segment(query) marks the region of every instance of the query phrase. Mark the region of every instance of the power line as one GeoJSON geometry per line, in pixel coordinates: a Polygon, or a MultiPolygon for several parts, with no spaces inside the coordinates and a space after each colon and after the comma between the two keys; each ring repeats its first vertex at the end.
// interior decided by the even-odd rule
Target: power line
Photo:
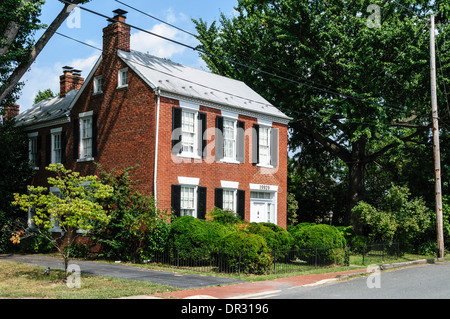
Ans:
{"type": "MultiPolygon", "coordinates": [[[[316,90],[333,95],[337,95],[342,98],[348,99],[352,99],[366,104],[375,105],[388,108],[405,113],[407,112],[402,106],[385,104],[381,104],[376,102],[361,98],[357,97],[337,91],[333,91],[328,88],[326,89],[322,88],[306,83],[298,81],[263,70],[258,67],[254,67],[234,60],[229,58],[223,57],[204,50],[166,37],[144,29],[118,20],[111,18],[110,17],[95,11],[76,5],[78,7],[83,10],[102,17],[108,20],[108,21],[117,22],[135,29],[148,34],[154,36],[161,38],[165,40],[185,47],[216,58],[224,60],[233,64],[238,65],[263,74],[300,85],[309,87],[316,90]]],[[[59,0],[59,1],[67,4],[71,4],[70,2],[63,0],[59,0]]]]}

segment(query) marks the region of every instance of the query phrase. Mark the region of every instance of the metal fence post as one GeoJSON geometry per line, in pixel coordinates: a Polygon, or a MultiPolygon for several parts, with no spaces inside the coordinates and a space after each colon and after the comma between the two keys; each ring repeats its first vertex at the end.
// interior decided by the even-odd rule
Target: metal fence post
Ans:
{"type": "Polygon", "coordinates": [[[315,268],[317,268],[317,256],[318,258],[317,254],[318,250],[316,245],[315,250],[315,268]]]}
{"type": "Polygon", "coordinates": [[[363,248],[362,264],[364,265],[365,263],[365,249],[366,245],[364,243],[363,248]]]}
{"type": "Polygon", "coordinates": [[[241,265],[241,251],[239,251],[239,259],[238,270],[238,274],[240,277],[241,265]]]}
{"type": "Polygon", "coordinates": [[[273,270],[275,274],[276,268],[276,249],[274,252],[274,262],[273,260],[274,266],[274,270],[273,270]]]}

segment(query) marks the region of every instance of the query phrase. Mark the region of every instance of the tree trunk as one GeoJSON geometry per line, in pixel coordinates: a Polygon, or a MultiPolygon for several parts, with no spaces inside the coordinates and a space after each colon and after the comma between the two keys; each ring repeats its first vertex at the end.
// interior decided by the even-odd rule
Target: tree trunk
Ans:
{"type": "MultiPolygon", "coordinates": [[[[69,15],[73,7],[65,4],[63,8],[32,49],[26,62],[20,64],[13,72],[5,83],[6,85],[0,88],[0,103],[11,93],[27,70],[28,70],[39,54],[60,26],[69,15]]],[[[71,3],[77,4],[81,1],[76,0],[71,3]]]]}
{"type": "Polygon", "coordinates": [[[349,171],[348,199],[346,219],[346,225],[353,225],[354,229],[356,233],[361,234],[362,232],[362,228],[359,222],[353,218],[352,209],[357,205],[359,201],[364,200],[365,196],[365,179],[366,153],[365,155],[366,147],[366,143],[367,143],[365,139],[361,139],[356,142],[352,144],[351,162],[348,163],[349,171]]]}

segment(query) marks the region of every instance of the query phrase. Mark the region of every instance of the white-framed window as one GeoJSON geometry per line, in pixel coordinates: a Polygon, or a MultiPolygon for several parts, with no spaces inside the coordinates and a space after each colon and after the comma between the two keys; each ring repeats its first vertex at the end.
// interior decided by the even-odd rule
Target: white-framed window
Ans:
{"type": "Polygon", "coordinates": [[[182,119],[181,124],[182,134],[181,138],[182,148],[182,155],[187,155],[196,156],[197,145],[197,138],[196,134],[197,130],[197,123],[196,119],[197,117],[197,113],[182,109],[182,119]]]}
{"type": "Polygon", "coordinates": [[[259,164],[265,165],[269,165],[271,164],[270,155],[270,135],[271,131],[270,127],[260,126],[259,131],[259,164]]]}
{"type": "Polygon", "coordinates": [[[128,85],[128,68],[122,68],[124,69],[120,69],[118,75],[118,88],[125,87],[129,86],[128,85]]]}
{"type": "Polygon", "coordinates": [[[181,186],[181,192],[180,211],[180,215],[183,216],[190,216],[197,217],[196,214],[196,190],[197,186],[181,186]]]}
{"type": "Polygon", "coordinates": [[[99,76],[94,77],[93,88],[93,94],[97,94],[102,93],[102,77],[101,75],[99,76]]]}
{"type": "Polygon", "coordinates": [[[62,161],[62,128],[58,128],[56,129],[52,129],[51,132],[51,163],[61,163],[62,161]]]}
{"type": "Polygon", "coordinates": [[[233,161],[236,160],[236,129],[237,121],[232,119],[224,118],[223,123],[223,159],[225,160],[229,160],[233,161]]]}
{"type": "Polygon", "coordinates": [[[224,189],[223,192],[223,210],[232,211],[232,212],[236,212],[236,190],[226,189],[224,189]]]}
{"type": "MultiPolygon", "coordinates": [[[[52,228],[48,230],[51,232],[63,232],[62,228],[60,226],[60,221],[59,216],[56,216],[52,215],[51,217],[50,215],[52,226],[52,228]]],[[[61,192],[59,188],[55,187],[50,187],[50,193],[59,198],[61,198],[61,192]]]]}
{"type": "Polygon", "coordinates": [[[28,134],[28,147],[29,159],[29,163],[32,168],[37,169],[38,167],[38,144],[37,146],[38,140],[38,133],[37,132],[28,134]]]}
{"type": "Polygon", "coordinates": [[[92,160],[93,158],[92,154],[93,136],[93,113],[94,112],[91,111],[80,114],[80,160],[92,160]]]}

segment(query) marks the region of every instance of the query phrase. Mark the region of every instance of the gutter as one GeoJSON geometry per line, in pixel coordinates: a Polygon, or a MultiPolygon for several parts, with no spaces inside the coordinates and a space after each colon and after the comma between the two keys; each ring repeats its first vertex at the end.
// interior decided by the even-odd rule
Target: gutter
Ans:
{"type": "Polygon", "coordinates": [[[156,125],[155,146],[155,150],[154,171],[154,189],[155,209],[157,205],[157,180],[158,160],[158,155],[159,135],[159,125],[160,109],[160,105],[161,93],[159,87],[157,87],[155,91],[155,93],[157,97],[157,108],[156,125]]]}

